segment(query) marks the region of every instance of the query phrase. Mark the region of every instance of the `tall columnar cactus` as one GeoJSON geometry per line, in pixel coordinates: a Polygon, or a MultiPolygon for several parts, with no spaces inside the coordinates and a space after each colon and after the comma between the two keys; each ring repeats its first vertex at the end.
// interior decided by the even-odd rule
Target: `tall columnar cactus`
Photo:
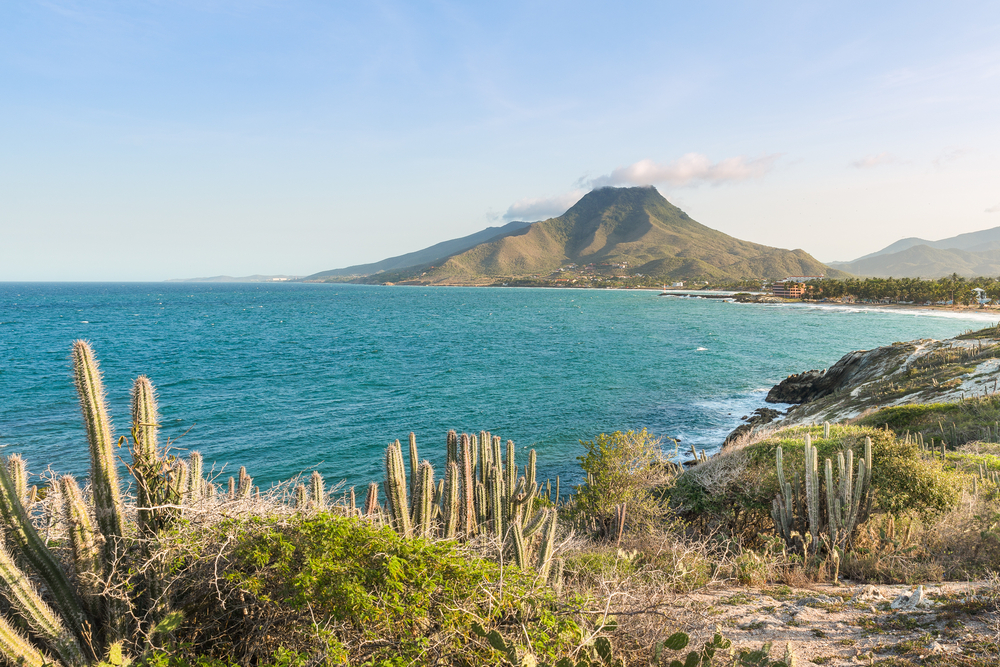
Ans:
{"type": "Polygon", "coordinates": [[[540,577],[545,581],[549,578],[552,562],[552,558],[555,545],[557,523],[558,521],[556,510],[546,510],[541,513],[542,521],[546,526],[538,556],[537,569],[540,577]]]}
{"type": "MultiPolygon", "coordinates": [[[[313,471],[310,480],[310,488],[313,505],[317,509],[324,509],[326,505],[326,500],[324,486],[324,480],[321,474],[317,471],[313,471]]],[[[351,490],[351,497],[353,498],[353,487],[351,490]]],[[[353,512],[353,501],[352,502],[352,514],[353,512]]]]}
{"type": "Polygon", "coordinates": [[[204,478],[203,463],[203,457],[199,452],[195,451],[190,453],[188,462],[190,474],[190,498],[189,502],[194,503],[198,502],[206,496],[206,483],[204,478]]]}
{"type": "Polygon", "coordinates": [[[371,482],[368,487],[365,504],[363,510],[366,517],[374,517],[379,514],[380,508],[378,497],[378,484],[375,482],[371,482]]]}
{"type": "Polygon", "coordinates": [[[91,485],[97,522],[105,541],[108,561],[114,560],[123,534],[122,502],[114,453],[115,445],[100,370],[92,349],[87,341],[79,340],[74,343],[72,351],[74,377],[80,400],[84,423],[87,431],[91,460],[91,485]]]}
{"type": "Polygon", "coordinates": [[[417,483],[413,498],[414,514],[414,529],[417,535],[425,537],[431,536],[433,531],[434,511],[434,501],[435,485],[433,468],[429,462],[424,461],[418,466],[417,483]]]}
{"type": "Polygon", "coordinates": [[[816,553],[823,543],[830,549],[845,549],[850,545],[856,527],[865,521],[870,515],[872,458],[870,437],[865,440],[865,456],[859,461],[856,476],[854,470],[854,457],[852,449],[839,453],[837,459],[837,476],[835,480],[832,460],[825,459],[823,479],[819,476],[817,452],[807,434],[805,450],[805,488],[804,493],[795,474],[793,485],[786,480],[783,453],[780,445],[775,453],[779,491],[772,505],[772,518],[779,534],[792,549],[801,550],[807,555],[816,553]]]}
{"type": "MultiPolygon", "coordinates": [[[[77,639],[83,640],[85,625],[88,621],[75,588],[71,584],[65,572],[48,548],[31,522],[19,498],[6,466],[0,465],[0,508],[10,541],[6,548],[17,550],[40,577],[51,594],[64,621],[77,639]]],[[[9,573],[0,573],[5,590],[17,585],[18,574],[13,570],[9,573]]],[[[37,623],[45,623],[44,619],[37,619],[37,623]]]]}
{"type": "Polygon", "coordinates": [[[21,501],[25,505],[29,504],[28,499],[28,487],[27,483],[28,475],[26,463],[21,454],[14,454],[7,458],[8,471],[12,479],[17,496],[21,501]]]}
{"type": "Polygon", "coordinates": [[[409,435],[410,483],[410,489],[416,489],[418,482],[418,473],[419,461],[415,435],[412,431],[409,435]]]}
{"type": "Polygon", "coordinates": [[[68,665],[83,666],[88,662],[78,639],[55,610],[46,603],[24,573],[20,570],[7,550],[0,546],[0,578],[3,582],[3,592],[9,603],[28,624],[35,635],[39,637],[46,647],[68,665]]]}
{"type": "Polygon", "coordinates": [[[103,613],[101,594],[103,586],[99,537],[92,523],[80,489],[75,479],[68,475],[59,479],[59,487],[63,498],[62,507],[64,520],[69,529],[70,543],[74,566],[79,584],[79,589],[84,605],[91,617],[97,618],[103,613]]]}
{"type": "Polygon", "coordinates": [[[248,474],[245,467],[241,466],[239,470],[239,477],[237,493],[239,499],[249,499],[253,490],[253,479],[248,474]]]}
{"type": "Polygon", "coordinates": [[[388,446],[385,455],[385,465],[386,473],[385,488],[390,516],[394,526],[401,535],[408,537],[412,535],[412,530],[406,490],[406,476],[400,444],[398,440],[388,446]]]}
{"type": "Polygon", "coordinates": [[[449,460],[446,471],[443,504],[443,525],[442,536],[448,539],[453,539],[456,535],[458,529],[460,514],[459,503],[460,485],[458,464],[456,460],[449,460]]]}
{"type": "MultiPolygon", "coordinates": [[[[461,460],[460,461],[461,470],[460,529],[463,535],[471,537],[475,532],[477,523],[475,499],[475,486],[474,469],[472,459],[472,449],[469,437],[465,434],[461,434],[459,447],[461,460]]],[[[484,461],[478,463],[483,466],[484,461]]]]}
{"type": "Polygon", "coordinates": [[[158,436],[159,418],[155,390],[151,382],[147,376],[141,375],[134,381],[131,397],[131,412],[133,427],[134,452],[133,456],[137,463],[152,464],[158,459],[158,436]]]}

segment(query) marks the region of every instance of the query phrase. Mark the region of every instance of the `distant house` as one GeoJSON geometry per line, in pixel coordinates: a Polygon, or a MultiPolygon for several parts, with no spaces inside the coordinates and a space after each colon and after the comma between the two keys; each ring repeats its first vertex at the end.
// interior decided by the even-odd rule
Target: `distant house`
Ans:
{"type": "Polygon", "coordinates": [[[981,288],[973,288],[971,291],[975,293],[975,298],[976,302],[982,305],[989,303],[992,299],[985,297],[986,291],[981,288]]]}

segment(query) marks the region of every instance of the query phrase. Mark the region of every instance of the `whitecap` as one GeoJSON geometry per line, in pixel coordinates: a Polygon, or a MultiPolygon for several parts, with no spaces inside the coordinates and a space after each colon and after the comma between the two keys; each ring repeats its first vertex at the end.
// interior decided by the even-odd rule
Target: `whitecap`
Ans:
{"type": "Polygon", "coordinates": [[[702,347],[698,347],[697,349],[696,347],[696,351],[707,351],[707,348],[702,347]]]}

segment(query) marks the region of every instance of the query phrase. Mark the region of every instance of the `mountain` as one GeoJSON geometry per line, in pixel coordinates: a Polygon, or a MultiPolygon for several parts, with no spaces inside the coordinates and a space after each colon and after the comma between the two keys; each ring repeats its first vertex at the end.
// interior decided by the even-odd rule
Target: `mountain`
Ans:
{"type": "Polygon", "coordinates": [[[913,237],[900,240],[878,251],[849,262],[830,262],[830,266],[859,276],[886,277],[936,278],[956,273],[967,276],[997,275],[1000,271],[1000,226],[989,229],[968,233],[936,241],[929,241],[913,237]]]}
{"type": "Polygon", "coordinates": [[[561,216],[532,224],[523,232],[492,240],[452,256],[439,266],[427,272],[425,279],[438,283],[472,281],[479,277],[546,275],[568,264],[627,264],[627,272],[676,279],[702,279],[781,278],[790,275],[812,275],[843,276],[842,272],[831,270],[802,250],[784,250],[740,240],[696,222],[680,209],[671,204],[653,187],[603,188],[592,191],[561,216]]]}
{"type": "Polygon", "coordinates": [[[442,242],[421,250],[382,260],[378,262],[320,272],[306,277],[304,281],[322,281],[329,278],[367,276],[388,271],[397,271],[409,268],[429,266],[488,241],[520,232],[531,225],[527,222],[514,221],[500,227],[489,227],[479,232],[460,238],[442,242]]]}
{"type": "Polygon", "coordinates": [[[835,263],[836,268],[860,276],[873,277],[920,278],[929,279],[943,277],[955,273],[968,277],[995,275],[1000,274],[1000,250],[990,250],[983,252],[972,252],[956,249],[941,249],[924,245],[918,245],[901,251],[883,255],[872,256],[847,263],[835,263]]]}

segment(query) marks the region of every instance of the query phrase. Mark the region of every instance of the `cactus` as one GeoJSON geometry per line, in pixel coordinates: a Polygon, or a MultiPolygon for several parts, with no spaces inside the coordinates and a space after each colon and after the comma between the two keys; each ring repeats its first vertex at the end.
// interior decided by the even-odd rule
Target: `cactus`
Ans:
{"type": "MultiPolygon", "coordinates": [[[[452,539],[456,536],[458,528],[460,515],[459,502],[460,481],[457,460],[453,459],[448,462],[444,481],[443,516],[444,521],[443,530],[443,538],[452,539]]],[[[452,430],[449,434],[449,446],[451,441],[452,430]]]]}
{"type": "MultiPolygon", "coordinates": [[[[7,528],[9,542],[5,549],[16,548],[19,552],[42,579],[55,601],[57,608],[75,636],[79,639],[84,638],[84,625],[87,620],[78,596],[65,573],[31,523],[23,506],[16,494],[15,488],[6,466],[0,465],[0,510],[7,528]]],[[[14,584],[5,579],[6,588],[14,584]]]]}
{"type": "Polygon", "coordinates": [[[355,487],[351,486],[349,492],[349,502],[348,507],[350,516],[354,516],[357,512],[356,502],[355,487]]]}
{"type": "Polygon", "coordinates": [[[379,513],[380,509],[378,498],[378,484],[375,482],[370,482],[368,489],[364,509],[364,513],[366,517],[374,517],[379,513]]]}
{"type": "Polygon", "coordinates": [[[405,537],[409,537],[412,533],[409,508],[407,500],[405,472],[400,444],[398,440],[388,446],[385,455],[385,463],[386,473],[385,488],[391,520],[398,533],[405,537]]]}
{"type": "Polygon", "coordinates": [[[206,486],[203,474],[203,457],[199,452],[195,451],[190,454],[188,463],[190,474],[190,494],[187,502],[195,503],[204,498],[206,491],[206,486]]]}
{"type": "Polygon", "coordinates": [[[237,492],[237,497],[242,500],[250,498],[253,487],[253,479],[248,474],[245,467],[241,466],[239,470],[239,478],[237,492]]]}
{"type": "Polygon", "coordinates": [[[97,522],[105,541],[106,558],[109,563],[116,560],[120,539],[123,534],[122,503],[114,454],[115,443],[107,410],[101,374],[91,346],[86,341],[78,340],[73,345],[72,354],[74,375],[84,421],[88,436],[91,460],[91,484],[97,522]]]}
{"type": "MultiPolygon", "coordinates": [[[[386,495],[393,527],[402,536],[442,536],[448,539],[456,538],[469,539],[485,531],[504,543],[523,567],[528,567],[531,562],[527,540],[540,531],[555,532],[557,524],[556,512],[536,512],[534,506],[540,487],[536,479],[537,453],[531,449],[523,476],[519,477],[514,441],[507,441],[506,457],[501,456],[501,438],[483,430],[478,435],[460,434],[450,430],[446,439],[446,467],[444,479],[435,484],[432,465],[425,461],[416,466],[416,475],[412,466],[416,453],[415,436],[411,433],[411,469],[406,475],[399,441],[390,444],[386,451],[386,495]],[[411,480],[407,494],[407,475],[411,480]]],[[[551,560],[551,552],[543,553],[546,540],[542,539],[543,564],[551,560]]],[[[373,505],[370,487],[366,515],[373,505]]]]}
{"type": "Polygon", "coordinates": [[[66,523],[69,528],[70,543],[74,566],[80,585],[80,591],[83,602],[92,617],[98,617],[101,612],[100,592],[102,587],[100,558],[101,554],[97,534],[93,526],[79,487],[75,479],[67,475],[58,480],[63,497],[62,507],[66,523]]]}
{"type": "Polygon", "coordinates": [[[23,572],[18,568],[10,554],[5,548],[0,547],[0,579],[3,583],[3,592],[8,601],[46,646],[61,658],[67,665],[80,666],[87,664],[80,642],[55,611],[41,597],[23,572]]]}
{"type": "MultiPolygon", "coordinates": [[[[313,471],[310,480],[310,488],[313,504],[316,509],[324,509],[326,504],[324,485],[324,480],[321,474],[317,471],[313,471]]],[[[353,514],[354,505],[353,498],[353,486],[351,492],[351,513],[353,514]]]]}
{"type": "MultiPolygon", "coordinates": [[[[460,455],[461,486],[460,529],[463,535],[470,537],[476,532],[476,511],[475,494],[476,494],[471,444],[467,434],[462,434],[459,445],[460,455]]],[[[484,466],[487,462],[483,459],[479,461],[479,466],[484,466]]]]}
{"type": "Polygon", "coordinates": [[[805,557],[817,553],[821,544],[827,544],[827,551],[839,549],[843,550],[850,546],[856,527],[867,520],[870,513],[872,461],[871,440],[866,437],[864,457],[859,461],[855,477],[853,450],[839,453],[837,459],[837,477],[835,481],[832,460],[825,459],[823,480],[818,473],[818,454],[807,433],[805,444],[805,490],[804,494],[796,474],[792,485],[788,482],[785,475],[782,448],[778,447],[776,453],[776,463],[779,491],[772,505],[772,517],[777,531],[789,547],[803,550],[805,557]],[[820,502],[820,488],[824,488],[825,504],[820,502]]]}
{"type": "Polygon", "coordinates": [[[23,504],[28,505],[29,503],[28,485],[27,484],[28,474],[25,460],[18,454],[14,454],[7,458],[8,470],[12,480],[16,494],[23,504]]]}
{"type": "Polygon", "coordinates": [[[433,528],[434,511],[434,492],[435,488],[433,468],[429,462],[424,461],[418,466],[417,486],[414,492],[413,506],[414,518],[414,529],[417,535],[425,537],[431,536],[433,528]]]}
{"type": "Polygon", "coordinates": [[[558,520],[556,510],[542,512],[543,517],[548,514],[550,517],[547,522],[547,527],[544,534],[541,547],[539,551],[537,568],[540,576],[543,581],[548,580],[552,562],[552,557],[555,544],[556,529],[558,520]]]}
{"type": "Polygon", "coordinates": [[[410,432],[409,437],[410,478],[410,489],[416,489],[418,482],[418,466],[419,462],[415,436],[414,432],[410,432]]]}
{"type": "Polygon", "coordinates": [[[308,500],[307,499],[307,490],[304,484],[298,484],[295,488],[295,508],[298,510],[302,510],[306,509],[308,500]]]}

